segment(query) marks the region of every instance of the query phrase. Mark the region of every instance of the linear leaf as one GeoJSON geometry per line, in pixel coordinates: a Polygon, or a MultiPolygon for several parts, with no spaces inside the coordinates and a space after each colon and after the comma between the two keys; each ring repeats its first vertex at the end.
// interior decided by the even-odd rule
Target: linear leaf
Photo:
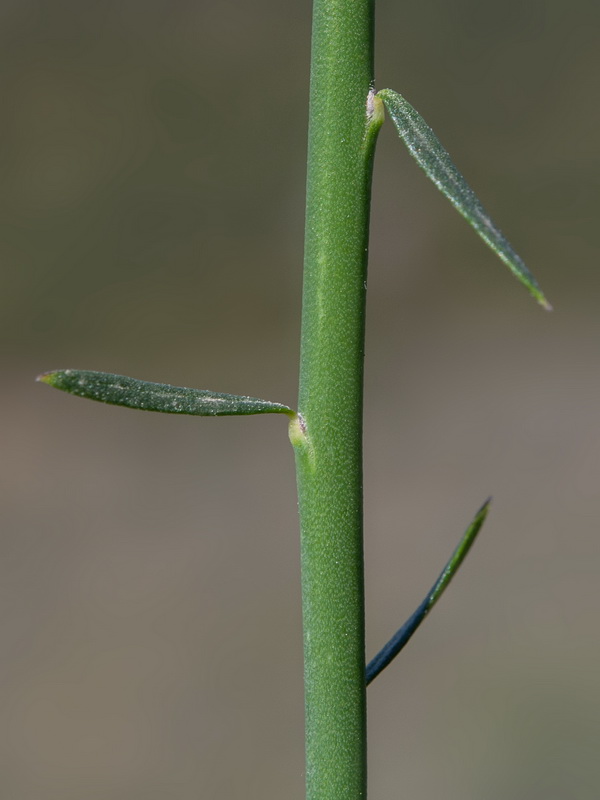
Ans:
{"type": "Polygon", "coordinates": [[[433,131],[418,112],[399,94],[389,89],[384,89],[377,94],[383,101],[401,137],[411,154],[438,188],[467,220],[481,237],[527,288],[535,299],[547,310],[552,309],[536,280],[509,242],[492,220],[469,185],[451,160],[450,156],[433,131]]]}
{"type": "Polygon", "coordinates": [[[110,404],[151,411],[179,414],[206,416],[244,415],[271,413],[282,413],[293,417],[294,411],[284,405],[254,398],[161,384],[108,373],[80,370],[66,370],[43,373],[37,380],[74,395],[110,404]]]}
{"type": "Polygon", "coordinates": [[[491,497],[482,506],[465,532],[459,544],[455,550],[435,583],[423,601],[411,616],[366,667],[366,684],[369,685],[380,673],[398,654],[408,642],[448,586],[473,544],[477,535],[485,520],[491,501],[491,497]]]}

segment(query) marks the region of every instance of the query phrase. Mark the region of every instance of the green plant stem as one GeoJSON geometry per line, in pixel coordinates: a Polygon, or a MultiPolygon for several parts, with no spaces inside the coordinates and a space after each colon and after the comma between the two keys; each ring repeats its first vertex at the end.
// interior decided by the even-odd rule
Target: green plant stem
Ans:
{"type": "Polygon", "coordinates": [[[304,278],[299,403],[299,417],[292,423],[291,436],[296,452],[301,534],[302,584],[305,666],[307,800],[355,800],[366,797],[366,723],[362,514],[362,412],[365,296],[372,159],[377,132],[383,119],[382,103],[370,91],[373,78],[373,0],[314,0],[304,278]]]}

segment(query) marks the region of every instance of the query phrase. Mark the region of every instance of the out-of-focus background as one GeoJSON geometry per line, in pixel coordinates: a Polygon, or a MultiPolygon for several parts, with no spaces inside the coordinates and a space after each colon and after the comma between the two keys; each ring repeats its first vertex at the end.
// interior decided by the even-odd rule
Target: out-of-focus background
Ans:
{"type": "MultiPolygon", "coordinates": [[[[33,383],[41,370],[70,367],[106,370],[149,379],[294,402],[297,388],[310,21],[309,3],[164,0],[105,2],[5,0],[0,5],[0,221],[2,369],[2,519],[0,535],[0,796],[14,800],[244,800],[303,797],[303,710],[297,528],[293,463],[283,418],[199,419],[143,414],[81,401],[33,383]]],[[[459,578],[400,659],[369,690],[371,798],[596,799],[600,790],[600,588],[600,332],[598,94],[600,5],[583,0],[462,0],[407,3],[378,0],[376,85],[396,88],[418,107],[537,276],[556,310],[545,314],[412,163],[389,122],[382,131],[375,169],[366,372],[365,463],[368,655],[372,655],[419,602],[478,506],[491,492],[494,511],[459,578]]]]}

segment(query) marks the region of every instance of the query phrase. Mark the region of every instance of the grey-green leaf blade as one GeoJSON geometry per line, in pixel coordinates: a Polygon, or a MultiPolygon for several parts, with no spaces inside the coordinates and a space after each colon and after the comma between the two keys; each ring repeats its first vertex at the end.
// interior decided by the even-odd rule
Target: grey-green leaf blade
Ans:
{"type": "Polygon", "coordinates": [[[402,626],[366,666],[366,684],[369,685],[391,662],[407,644],[433,607],[437,602],[455,575],[472,546],[488,514],[491,498],[489,498],[478,511],[445,566],[438,578],[422,602],[402,626]]]}
{"type": "Polygon", "coordinates": [[[551,306],[546,299],[539,285],[521,258],[494,222],[453,162],[436,135],[423,118],[401,95],[389,89],[384,89],[377,94],[382,100],[408,150],[428,176],[453,205],[467,220],[481,237],[514,274],[528,289],[532,295],[546,310],[551,310],[551,306]]]}
{"type": "Polygon", "coordinates": [[[206,416],[246,415],[270,413],[281,413],[291,416],[295,415],[292,409],[284,405],[246,396],[241,396],[144,381],[125,376],[93,371],[71,369],[44,373],[38,380],[73,395],[106,403],[136,409],[176,414],[206,416]]]}

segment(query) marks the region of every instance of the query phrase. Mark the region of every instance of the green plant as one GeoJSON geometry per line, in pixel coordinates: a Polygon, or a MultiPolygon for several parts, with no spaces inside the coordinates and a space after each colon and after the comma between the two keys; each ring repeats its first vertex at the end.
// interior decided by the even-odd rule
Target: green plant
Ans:
{"type": "Polygon", "coordinates": [[[476,198],[429,127],[403,97],[388,89],[376,93],[373,84],[373,0],[315,0],[313,32],[300,390],[297,411],[280,404],[247,397],[168,386],[102,373],[73,370],[49,372],[39,378],[45,383],[79,396],[138,409],[203,416],[278,413],[288,416],[290,436],[296,456],[301,527],[302,585],[305,656],[307,795],[308,800],[355,800],[366,797],[366,687],[404,646],[447,586],[472,544],[487,514],[489,501],[480,509],[436,583],[413,615],[365,669],[362,522],[362,394],[367,255],[372,164],[377,136],[386,109],[407,147],[429,177],[545,308],[550,308],[537,283],[476,198]]]}

